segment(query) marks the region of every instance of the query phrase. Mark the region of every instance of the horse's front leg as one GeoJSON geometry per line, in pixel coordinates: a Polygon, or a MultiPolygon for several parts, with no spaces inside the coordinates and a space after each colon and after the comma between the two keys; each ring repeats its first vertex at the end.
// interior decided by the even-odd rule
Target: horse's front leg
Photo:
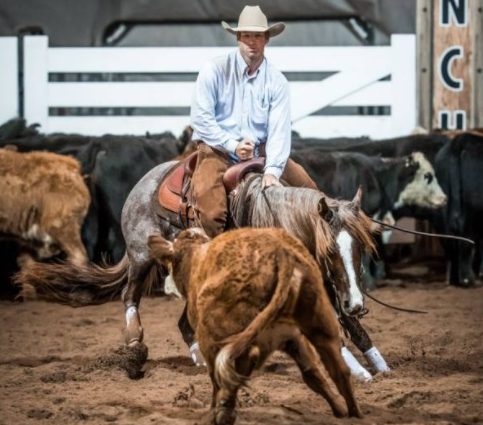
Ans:
{"type": "Polygon", "coordinates": [[[128,282],[122,294],[122,298],[125,308],[126,325],[125,332],[125,341],[127,346],[133,346],[143,341],[143,331],[139,311],[140,300],[144,289],[145,280],[151,267],[151,262],[147,262],[142,264],[130,264],[128,276],[128,282]]]}
{"type": "Polygon", "coordinates": [[[206,366],[206,363],[200,350],[198,342],[195,339],[194,331],[189,322],[187,310],[188,308],[186,304],[182,314],[178,322],[178,326],[183,338],[184,342],[188,345],[192,359],[196,366],[206,366]]]}
{"type": "Polygon", "coordinates": [[[345,329],[349,332],[350,338],[354,344],[364,355],[374,369],[378,372],[388,372],[390,369],[378,349],[374,346],[370,337],[357,318],[348,316],[342,313],[341,319],[345,329]]]}

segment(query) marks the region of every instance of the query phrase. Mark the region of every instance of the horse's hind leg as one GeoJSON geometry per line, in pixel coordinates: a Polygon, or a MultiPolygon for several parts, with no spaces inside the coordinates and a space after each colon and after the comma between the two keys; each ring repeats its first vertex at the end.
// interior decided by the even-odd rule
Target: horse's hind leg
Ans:
{"type": "Polygon", "coordinates": [[[122,294],[122,299],[125,306],[126,321],[125,336],[125,341],[128,346],[134,345],[143,341],[143,331],[139,311],[140,300],[144,289],[144,284],[152,265],[151,261],[141,264],[131,264],[129,269],[128,278],[128,282],[122,294]]]}
{"type": "Polygon", "coordinates": [[[174,162],[169,162],[157,166],[147,173],[134,187],[127,198],[122,210],[121,221],[122,234],[126,243],[126,249],[130,264],[128,278],[128,283],[123,294],[122,298],[126,308],[126,332],[125,336],[127,344],[134,344],[143,340],[143,332],[139,312],[139,305],[144,287],[144,283],[153,264],[147,244],[148,237],[155,234],[167,234],[169,224],[161,222],[153,207],[153,203],[161,181],[174,164],[174,162]]]}
{"type": "Polygon", "coordinates": [[[284,346],[284,351],[294,359],[301,371],[304,382],[315,392],[323,396],[332,408],[333,414],[337,417],[342,417],[347,416],[347,409],[340,396],[333,391],[328,382],[326,373],[322,368],[319,356],[314,348],[307,339],[302,335],[297,338],[290,341],[284,346]]]}

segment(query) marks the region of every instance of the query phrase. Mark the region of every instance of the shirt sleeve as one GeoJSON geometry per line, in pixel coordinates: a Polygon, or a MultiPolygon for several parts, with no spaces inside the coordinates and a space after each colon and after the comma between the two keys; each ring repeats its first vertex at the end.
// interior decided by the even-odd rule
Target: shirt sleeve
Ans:
{"type": "Polygon", "coordinates": [[[239,142],[231,138],[218,124],[215,117],[215,110],[218,96],[217,87],[217,71],[215,63],[207,63],[200,71],[197,80],[191,110],[191,125],[203,141],[209,145],[215,147],[220,148],[220,147],[233,154],[239,142]]]}
{"type": "Polygon", "coordinates": [[[266,146],[266,164],[264,170],[265,174],[271,174],[279,178],[283,172],[290,153],[291,143],[290,97],[288,81],[283,76],[279,85],[276,86],[270,104],[270,108],[268,120],[268,130],[266,146]]]}

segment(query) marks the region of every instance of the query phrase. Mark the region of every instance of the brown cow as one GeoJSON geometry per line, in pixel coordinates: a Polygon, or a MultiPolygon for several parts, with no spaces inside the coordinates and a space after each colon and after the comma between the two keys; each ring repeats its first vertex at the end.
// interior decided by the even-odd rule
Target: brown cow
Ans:
{"type": "Polygon", "coordinates": [[[87,262],[86,251],[81,239],[81,227],[90,203],[89,191],[80,172],[80,165],[74,158],[47,152],[38,152],[20,153],[10,149],[0,149],[0,191],[2,199],[0,206],[0,233],[15,237],[33,247],[37,257],[43,259],[51,257],[63,251],[71,262],[81,264],[87,262]]]}
{"type": "Polygon", "coordinates": [[[308,386],[326,398],[336,416],[362,416],[354,395],[349,370],[341,355],[341,341],[338,321],[326,291],[318,265],[303,244],[284,230],[271,228],[260,229],[246,228],[224,233],[210,241],[200,228],[182,231],[174,242],[170,242],[157,235],[149,238],[149,246],[153,257],[170,271],[178,290],[187,300],[189,321],[195,330],[202,354],[206,360],[214,389],[210,420],[214,424],[232,424],[235,420],[236,393],[240,386],[245,385],[253,369],[259,368],[274,350],[282,349],[296,361],[308,386]],[[329,386],[326,373],[320,358],[347,404],[347,409],[341,398],[329,386]]]}

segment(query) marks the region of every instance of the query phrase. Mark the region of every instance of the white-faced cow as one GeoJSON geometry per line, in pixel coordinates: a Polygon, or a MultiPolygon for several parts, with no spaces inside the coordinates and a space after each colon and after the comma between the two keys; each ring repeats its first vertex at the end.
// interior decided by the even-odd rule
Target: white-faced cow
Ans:
{"type": "Polygon", "coordinates": [[[73,158],[46,152],[19,153],[11,149],[0,149],[0,191],[2,198],[0,205],[0,232],[4,235],[14,237],[27,244],[34,252],[37,259],[45,259],[63,252],[71,262],[82,264],[87,261],[86,251],[81,240],[81,227],[89,206],[90,200],[89,192],[81,174],[79,163],[73,158]]]}
{"type": "Polygon", "coordinates": [[[400,158],[387,158],[373,157],[354,152],[329,152],[315,147],[293,152],[292,157],[306,169],[319,188],[330,196],[338,198],[349,199],[358,187],[362,187],[364,194],[362,208],[368,215],[381,217],[403,206],[417,206],[427,208],[439,208],[445,205],[447,198],[438,183],[433,167],[421,152],[416,152],[400,158]]]}
{"type": "Polygon", "coordinates": [[[340,328],[316,261],[304,245],[285,230],[272,228],[246,228],[227,232],[210,241],[202,230],[194,228],[181,232],[173,243],[158,235],[150,237],[149,244],[153,257],[170,270],[179,292],[187,299],[188,315],[207,363],[214,390],[210,423],[230,425],[235,421],[236,394],[241,385],[246,384],[253,370],[260,367],[274,350],[281,349],[288,353],[297,363],[307,384],[315,391],[326,398],[336,416],[361,416],[351,383],[349,370],[341,356],[340,328]],[[328,384],[327,377],[320,359],[345,400],[344,404],[328,384]]]}
{"type": "Polygon", "coordinates": [[[394,206],[395,209],[405,206],[416,206],[426,208],[441,208],[447,203],[447,197],[440,186],[436,177],[434,168],[422,152],[415,152],[410,155],[413,162],[418,164],[414,177],[403,189],[399,194],[398,199],[394,206]]]}

